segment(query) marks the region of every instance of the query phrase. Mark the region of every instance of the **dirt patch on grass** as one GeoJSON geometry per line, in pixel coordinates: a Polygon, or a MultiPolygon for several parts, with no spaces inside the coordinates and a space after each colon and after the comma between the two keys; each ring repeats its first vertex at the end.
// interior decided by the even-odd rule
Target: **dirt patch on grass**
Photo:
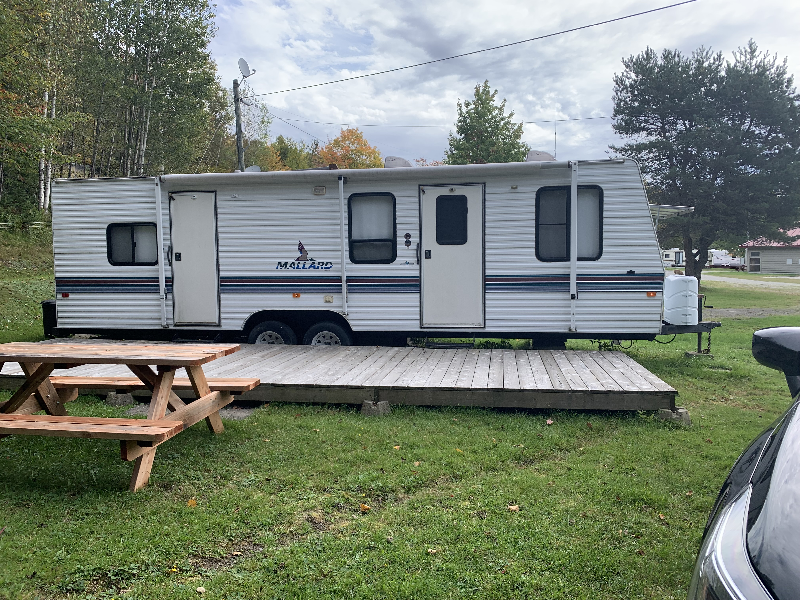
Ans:
{"type": "Polygon", "coordinates": [[[255,543],[251,540],[243,540],[232,544],[227,550],[226,555],[212,557],[196,556],[191,558],[190,562],[195,569],[202,569],[210,571],[228,570],[241,560],[262,552],[265,549],[263,545],[255,543]]]}

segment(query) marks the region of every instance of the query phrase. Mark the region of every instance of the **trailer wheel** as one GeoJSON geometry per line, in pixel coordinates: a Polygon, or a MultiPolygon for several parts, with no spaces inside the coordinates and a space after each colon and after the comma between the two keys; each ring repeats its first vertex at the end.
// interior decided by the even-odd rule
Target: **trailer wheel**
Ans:
{"type": "Polygon", "coordinates": [[[297,344],[297,337],[293,330],[285,324],[278,321],[265,321],[256,325],[251,331],[248,337],[248,342],[252,344],[280,344],[293,345],[297,344]]]}
{"type": "Polygon", "coordinates": [[[352,339],[349,333],[343,327],[331,322],[321,322],[312,326],[306,333],[302,342],[307,345],[326,346],[348,346],[352,345],[352,339]]]}

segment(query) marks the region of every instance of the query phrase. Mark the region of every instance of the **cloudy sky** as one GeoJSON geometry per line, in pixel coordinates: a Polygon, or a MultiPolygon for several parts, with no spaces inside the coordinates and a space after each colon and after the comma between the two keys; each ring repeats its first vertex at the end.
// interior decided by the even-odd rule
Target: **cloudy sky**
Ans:
{"type": "Polygon", "coordinates": [[[283,93],[274,92],[414,64],[523,40],[670,5],[669,0],[603,2],[576,0],[569,2],[442,0],[435,2],[415,0],[372,2],[355,0],[217,0],[217,34],[211,49],[226,86],[239,76],[237,61],[243,56],[257,72],[248,81],[251,94],[257,94],[275,116],[270,132],[309,142],[316,138],[323,142],[336,136],[343,125],[358,126],[382,154],[435,160],[443,158],[449,132],[454,130],[457,99],[471,99],[476,83],[487,80],[524,125],[524,139],[533,148],[557,153],[558,158],[602,158],[610,144],[618,142],[611,129],[612,100],[613,74],[622,71],[621,59],[646,49],[676,48],[687,54],[701,45],[728,56],[752,37],[762,49],[787,59],[790,73],[800,76],[800,3],[789,0],[701,0],[649,14],[492,51],[382,75],[283,93]]]}

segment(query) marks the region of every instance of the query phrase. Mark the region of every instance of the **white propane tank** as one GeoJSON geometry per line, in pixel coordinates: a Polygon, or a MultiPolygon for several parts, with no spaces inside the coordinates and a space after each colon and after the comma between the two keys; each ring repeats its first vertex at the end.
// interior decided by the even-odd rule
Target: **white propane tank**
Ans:
{"type": "Polygon", "coordinates": [[[666,277],[664,283],[664,321],[674,325],[696,325],[698,321],[698,281],[694,276],[677,275],[673,274],[666,277]]]}

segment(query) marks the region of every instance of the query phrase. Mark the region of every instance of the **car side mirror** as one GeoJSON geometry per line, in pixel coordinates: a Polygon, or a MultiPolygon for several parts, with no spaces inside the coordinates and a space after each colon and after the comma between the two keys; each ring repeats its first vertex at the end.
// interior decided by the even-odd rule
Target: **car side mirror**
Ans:
{"type": "Polygon", "coordinates": [[[754,333],[752,343],[752,352],[755,359],[760,363],[770,368],[782,371],[786,377],[792,398],[800,394],[800,327],[777,327],[759,330],[754,333]]]}

